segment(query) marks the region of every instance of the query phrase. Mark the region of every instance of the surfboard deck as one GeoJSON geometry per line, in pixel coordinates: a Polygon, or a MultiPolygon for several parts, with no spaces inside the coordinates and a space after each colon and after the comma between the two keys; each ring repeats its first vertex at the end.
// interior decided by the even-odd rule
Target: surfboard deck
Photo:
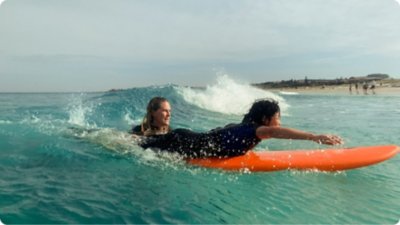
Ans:
{"type": "Polygon", "coordinates": [[[248,151],[245,155],[221,159],[217,158],[210,158],[194,159],[188,160],[188,164],[211,168],[216,168],[226,170],[247,170],[256,172],[269,171],[275,171],[292,169],[299,170],[339,171],[353,169],[372,165],[386,160],[396,155],[400,150],[399,146],[393,145],[383,145],[381,146],[366,146],[341,149],[329,149],[307,150],[273,151],[248,151]]]}

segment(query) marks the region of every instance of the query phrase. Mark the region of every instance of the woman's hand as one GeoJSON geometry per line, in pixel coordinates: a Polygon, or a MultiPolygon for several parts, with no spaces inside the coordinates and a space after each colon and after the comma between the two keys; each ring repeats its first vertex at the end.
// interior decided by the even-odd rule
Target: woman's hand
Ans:
{"type": "Polygon", "coordinates": [[[332,145],[337,145],[342,144],[344,143],[342,139],[338,136],[334,135],[316,135],[312,140],[316,142],[321,144],[332,145]]]}

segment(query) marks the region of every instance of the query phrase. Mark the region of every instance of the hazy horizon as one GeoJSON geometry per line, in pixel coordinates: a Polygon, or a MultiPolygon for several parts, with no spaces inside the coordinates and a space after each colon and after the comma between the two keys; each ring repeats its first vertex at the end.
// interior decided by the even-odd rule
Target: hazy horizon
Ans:
{"type": "Polygon", "coordinates": [[[70,1],[44,0],[27,1],[17,0],[0,1],[0,92],[90,92],[168,84],[188,86],[206,86],[214,83],[218,74],[228,74],[232,79],[248,83],[256,83],[294,79],[332,79],[380,73],[388,74],[393,78],[400,78],[400,5],[394,0],[300,0],[296,1],[284,0],[195,1],[191,0],[144,1],[126,0],[105,1],[101,0],[70,1]]]}

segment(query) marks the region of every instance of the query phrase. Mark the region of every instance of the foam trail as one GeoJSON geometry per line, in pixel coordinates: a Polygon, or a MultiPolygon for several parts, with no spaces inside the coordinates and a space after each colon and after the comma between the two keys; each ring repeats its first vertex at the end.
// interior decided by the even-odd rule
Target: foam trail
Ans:
{"type": "MultiPolygon", "coordinates": [[[[5,0],[0,0],[0,7],[5,2],[5,0]]],[[[1,221],[0,221],[1,222],[1,221]]],[[[1,224],[1,223],[0,223],[1,224]]]]}
{"type": "Polygon", "coordinates": [[[181,94],[186,101],[205,109],[212,111],[228,114],[241,115],[247,112],[252,103],[257,99],[266,98],[271,98],[279,102],[282,112],[286,111],[289,106],[282,97],[270,92],[253,87],[248,84],[241,84],[233,80],[228,75],[218,76],[216,84],[206,87],[205,90],[201,90],[189,88],[180,88],[177,93],[181,94]]]}

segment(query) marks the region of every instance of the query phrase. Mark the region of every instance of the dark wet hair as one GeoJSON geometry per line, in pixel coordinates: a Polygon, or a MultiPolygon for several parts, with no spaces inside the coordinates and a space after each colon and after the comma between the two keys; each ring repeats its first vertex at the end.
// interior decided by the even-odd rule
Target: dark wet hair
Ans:
{"type": "Polygon", "coordinates": [[[242,121],[242,123],[254,123],[260,125],[262,124],[265,119],[271,119],[276,113],[280,112],[280,108],[278,102],[271,99],[261,99],[263,100],[258,100],[254,102],[250,109],[248,113],[244,115],[244,117],[242,121]]]}
{"type": "MultiPolygon", "coordinates": [[[[160,109],[162,103],[164,102],[168,102],[168,100],[166,98],[162,97],[153,97],[149,102],[147,106],[147,111],[145,116],[141,125],[141,130],[143,133],[147,133],[151,134],[155,132],[158,128],[153,125],[153,118],[152,113],[160,109]]],[[[168,130],[170,130],[170,127],[168,127],[168,130]]]]}

